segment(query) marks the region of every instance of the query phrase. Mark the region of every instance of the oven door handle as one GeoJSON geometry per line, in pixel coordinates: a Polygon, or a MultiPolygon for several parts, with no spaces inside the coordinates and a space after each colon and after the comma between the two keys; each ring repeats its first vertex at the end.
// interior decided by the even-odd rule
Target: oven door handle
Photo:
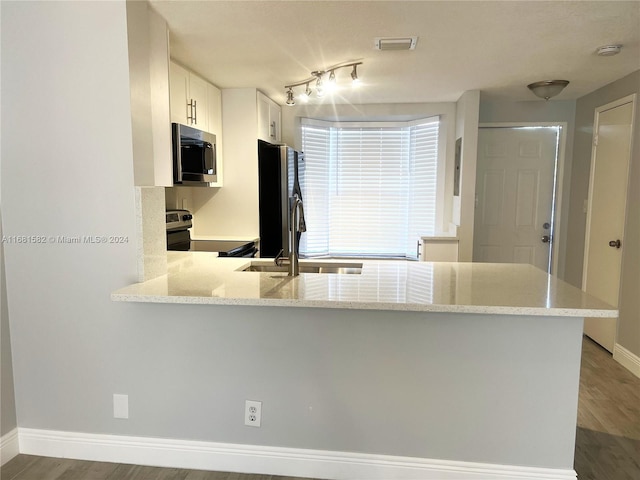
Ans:
{"type": "Polygon", "coordinates": [[[255,246],[250,249],[244,252],[241,256],[244,258],[253,258],[257,255],[258,251],[258,250],[255,246]]]}

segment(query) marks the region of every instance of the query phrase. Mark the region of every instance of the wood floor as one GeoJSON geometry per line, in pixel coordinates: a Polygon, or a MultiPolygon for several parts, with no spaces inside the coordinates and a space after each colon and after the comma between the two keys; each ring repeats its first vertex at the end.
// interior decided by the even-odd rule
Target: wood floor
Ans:
{"type": "Polygon", "coordinates": [[[257,475],[221,472],[212,472],[171,468],[165,468],[98,462],[94,462],[42,457],[25,455],[19,455],[1,468],[0,479],[5,480],[303,480],[297,478],[266,475],[257,475]]]}
{"type": "MultiPolygon", "coordinates": [[[[610,354],[589,339],[584,339],[583,346],[575,466],[579,480],[640,480],[640,380],[614,361],[610,354]]],[[[297,480],[292,477],[215,472],[153,467],[19,455],[0,469],[0,480],[297,480]]]]}
{"type": "Polygon", "coordinates": [[[615,361],[608,352],[592,341],[586,338],[583,342],[583,353],[581,371],[575,461],[574,467],[580,480],[640,480],[640,380],[615,361]]]}

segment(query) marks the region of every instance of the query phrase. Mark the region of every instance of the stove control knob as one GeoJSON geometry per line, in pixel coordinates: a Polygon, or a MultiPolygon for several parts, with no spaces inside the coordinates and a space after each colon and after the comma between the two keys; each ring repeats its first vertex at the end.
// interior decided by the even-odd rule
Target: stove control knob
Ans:
{"type": "Polygon", "coordinates": [[[194,217],[190,214],[184,214],[182,220],[183,218],[183,221],[191,220],[194,217]]]}

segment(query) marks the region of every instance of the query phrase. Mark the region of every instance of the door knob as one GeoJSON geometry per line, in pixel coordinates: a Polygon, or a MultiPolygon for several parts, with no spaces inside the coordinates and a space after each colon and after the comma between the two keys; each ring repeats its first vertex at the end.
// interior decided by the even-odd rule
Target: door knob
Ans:
{"type": "Polygon", "coordinates": [[[547,235],[543,235],[545,236],[542,236],[541,241],[544,243],[550,243],[551,241],[551,236],[547,235]]]}
{"type": "Polygon", "coordinates": [[[614,247],[618,249],[621,248],[621,241],[619,239],[615,240],[609,241],[609,245],[610,247],[614,247]]]}

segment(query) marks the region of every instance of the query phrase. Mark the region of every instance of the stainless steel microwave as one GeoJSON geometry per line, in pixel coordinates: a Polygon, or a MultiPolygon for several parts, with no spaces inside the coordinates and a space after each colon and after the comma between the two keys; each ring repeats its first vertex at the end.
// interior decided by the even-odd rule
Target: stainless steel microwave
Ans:
{"type": "Polygon", "coordinates": [[[217,174],[216,135],[177,123],[172,123],[173,156],[173,185],[208,186],[217,181],[217,174]]]}

